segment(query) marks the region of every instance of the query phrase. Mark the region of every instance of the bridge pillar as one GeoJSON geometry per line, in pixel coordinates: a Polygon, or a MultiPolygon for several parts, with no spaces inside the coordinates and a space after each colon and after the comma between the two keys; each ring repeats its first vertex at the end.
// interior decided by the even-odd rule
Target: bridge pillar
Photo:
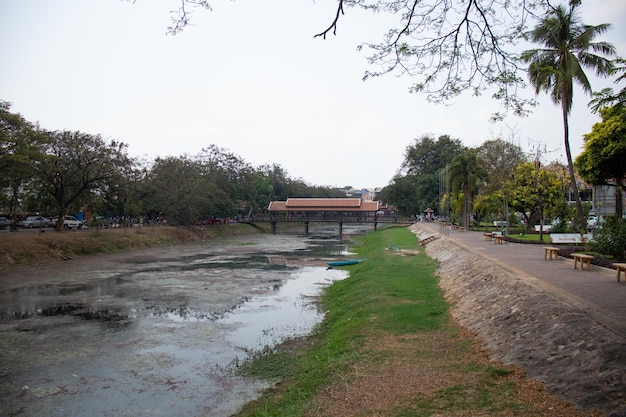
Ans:
{"type": "Polygon", "coordinates": [[[343,223],[341,220],[339,223],[339,240],[342,241],[343,241],[343,223]]]}
{"type": "Polygon", "coordinates": [[[304,231],[305,235],[308,235],[309,233],[309,221],[305,221],[304,224],[304,231]]]}
{"type": "Polygon", "coordinates": [[[277,232],[277,223],[276,221],[272,221],[271,224],[271,232],[274,234],[278,233],[277,232]]]}

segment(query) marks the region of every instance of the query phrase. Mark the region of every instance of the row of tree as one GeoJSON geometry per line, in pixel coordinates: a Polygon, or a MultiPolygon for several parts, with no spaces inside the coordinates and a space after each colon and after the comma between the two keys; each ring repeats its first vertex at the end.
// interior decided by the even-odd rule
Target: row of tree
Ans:
{"type": "MultiPolygon", "coordinates": [[[[539,170],[541,166],[535,161],[536,173],[530,165],[517,165],[522,161],[515,149],[510,149],[505,171],[499,160],[494,159],[500,149],[488,149],[495,144],[489,142],[475,150],[463,149],[460,142],[440,137],[441,147],[435,151],[437,156],[428,158],[433,142],[431,138],[422,138],[415,146],[407,150],[401,172],[386,193],[389,198],[395,200],[402,209],[418,212],[428,206],[436,206],[433,197],[438,184],[464,195],[461,221],[466,224],[471,210],[470,203],[472,196],[481,194],[478,202],[488,201],[494,197],[493,190],[499,190],[505,205],[525,200],[511,182],[532,178],[531,191],[537,194],[537,208],[541,213],[545,204],[554,194],[551,187],[545,188],[540,182],[554,182],[555,177],[539,170]],[[420,195],[412,203],[406,193],[420,195]],[[516,174],[517,167],[528,172],[516,174]],[[486,163],[486,154],[493,162],[486,163]],[[445,173],[445,182],[441,177],[445,173]]],[[[532,31],[524,33],[525,38],[541,46],[524,52],[513,61],[528,63],[527,75],[537,94],[544,90],[561,109],[564,132],[564,142],[567,159],[567,170],[557,170],[568,173],[565,187],[570,190],[576,205],[575,225],[581,230],[586,223],[575,168],[570,149],[568,119],[572,107],[574,84],[580,85],[585,92],[592,93],[592,88],[583,69],[591,69],[598,75],[607,76],[621,73],[616,82],[622,81],[626,75],[623,58],[608,59],[615,54],[615,49],[611,44],[594,39],[611,28],[609,24],[593,26],[581,23],[577,10],[581,1],[571,0],[569,7],[547,4],[546,12],[532,31]]],[[[591,104],[593,111],[600,111],[603,119],[585,139],[585,151],[576,163],[579,175],[591,184],[614,183],[617,191],[617,210],[621,217],[623,201],[620,197],[624,184],[624,163],[626,156],[624,151],[623,114],[626,97],[625,88],[616,93],[610,88],[595,94],[591,104]]],[[[449,205],[451,197],[439,189],[439,198],[449,205]]],[[[479,8],[485,3],[478,1],[469,6],[479,8]]],[[[519,189],[529,188],[521,183],[519,189]]]]}
{"type": "MultiPolygon", "coordinates": [[[[212,144],[196,155],[168,156],[147,162],[128,156],[126,144],[115,141],[105,141],[102,136],[70,131],[48,131],[12,112],[9,103],[0,100],[0,212],[14,218],[21,213],[39,213],[54,214],[62,220],[69,213],[84,211],[93,212],[108,216],[157,218],[178,224],[188,224],[212,218],[232,218],[265,209],[271,200],[292,197],[337,197],[345,195],[341,191],[327,187],[309,185],[304,180],[290,178],[287,172],[278,165],[252,166],[240,157],[212,144]]],[[[60,230],[63,225],[61,220],[55,227],[60,230]]]]}
{"type": "MultiPolygon", "coordinates": [[[[381,199],[396,205],[399,213],[411,215],[422,213],[428,208],[434,209],[441,215],[450,217],[466,227],[471,226],[470,218],[477,222],[481,220],[510,220],[508,213],[520,213],[528,225],[539,224],[546,218],[577,222],[577,212],[569,209],[566,196],[574,195],[567,166],[555,162],[544,166],[541,162],[541,150],[529,155],[525,154],[519,145],[499,139],[487,141],[475,148],[465,147],[460,140],[445,135],[435,138],[424,135],[406,148],[403,164],[391,183],[381,191],[381,199]]],[[[621,218],[623,214],[623,191],[626,184],[626,105],[617,105],[600,110],[602,121],[593,126],[592,132],[585,136],[585,148],[575,161],[578,176],[574,184],[577,191],[589,189],[591,185],[615,185],[616,217],[621,218]]],[[[585,217],[590,208],[586,206],[585,217]]]]}

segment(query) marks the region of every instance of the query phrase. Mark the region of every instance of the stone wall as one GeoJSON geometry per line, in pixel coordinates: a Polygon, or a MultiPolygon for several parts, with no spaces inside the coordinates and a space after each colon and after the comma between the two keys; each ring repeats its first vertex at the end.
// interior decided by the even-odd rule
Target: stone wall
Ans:
{"type": "MultiPolygon", "coordinates": [[[[460,324],[476,333],[483,346],[493,360],[524,367],[529,378],[545,382],[546,389],[581,408],[599,408],[611,417],[626,416],[626,340],[599,324],[580,309],[563,302],[518,276],[466,251],[448,239],[442,238],[426,244],[426,253],[441,262],[438,271],[441,287],[451,305],[451,314],[460,324]]],[[[418,223],[410,228],[421,239],[433,233],[421,230],[418,223]]]]}

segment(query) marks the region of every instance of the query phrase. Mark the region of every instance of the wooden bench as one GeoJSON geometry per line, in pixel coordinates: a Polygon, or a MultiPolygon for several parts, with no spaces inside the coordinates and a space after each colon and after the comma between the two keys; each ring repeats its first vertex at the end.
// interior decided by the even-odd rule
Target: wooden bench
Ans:
{"type": "Polygon", "coordinates": [[[559,248],[555,247],[544,247],[544,259],[548,259],[548,255],[549,256],[549,260],[553,260],[553,255],[555,260],[558,260],[558,254],[559,248]]]}
{"type": "Polygon", "coordinates": [[[619,282],[620,280],[621,272],[624,271],[625,278],[626,280],[626,263],[613,263],[613,266],[616,267],[617,271],[617,281],[619,282]]]}
{"type": "Polygon", "coordinates": [[[495,240],[494,244],[503,244],[503,235],[497,234],[493,236],[495,240]]]}
{"type": "MultiPolygon", "coordinates": [[[[419,244],[422,246],[424,246],[429,243],[437,239],[438,237],[439,236],[431,235],[421,240],[420,239],[419,244]]],[[[392,248],[391,250],[393,250],[392,248]]]]}
{"type": "Polygon", "coordinates": [[[493,233],[484,233],[484,239],[487,241],[492,241],[494,236],[493,233]]]}
{"type": "Polygon", "coordinates": [[[588,271],[589,270],[590,270],[591,261],[594,257],[593,256],[580,253],[574,253],[572,254],[574,261],[574,269],[577,269],[577,262],[580,261],[581,270],[584,269],[585,263],[586,263],[588,271]]]}

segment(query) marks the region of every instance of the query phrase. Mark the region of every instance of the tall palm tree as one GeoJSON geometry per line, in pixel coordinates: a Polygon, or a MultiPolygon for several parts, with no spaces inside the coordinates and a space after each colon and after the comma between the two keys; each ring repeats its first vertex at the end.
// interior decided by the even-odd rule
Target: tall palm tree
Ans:
{"type": "Polygon", "coordinates": [[[469,230],[470,225],[469,220],[471,209],[471,201],[473,196],[479,188],[481,180],[483,176],[477,160],[477,151],[474,149],[469,149],[455,156],[452,160],[449,167],[450,188],[452,192],[463,195],[463,205],[461,223],[462,226],[469,230]]]}
{"type": "Polygon", "coordinates": [[[561,5],[552,8],[534,29],[528,34],[531,41],[538,44],[542,44],[544,48],[534,49],[523,52],[521,57],[524,62],[530,63],[528,71],[530,81],[539,95],[542,90],[549,93],[554,103],[561,105],[564,128],[564,140],[570,180],[577,206],[579,227],[583,228],[586,224],[583,212],[578,188],[576,184],[574,167],[570,151],[568,117],[572,107],[574,81],[582,87],[585,93],[592,94],[591,85],[582,67],[594,70],[597,75],[608,75],[613,66],[612,61],[602,56],[615,56],[615,46],[605,42],[591,42],[598,36],[610,29],[611,24],[602,24],[595,26],[582,24],[575,10],[579,2],[571,1],[569,9],[561,5]]]}

